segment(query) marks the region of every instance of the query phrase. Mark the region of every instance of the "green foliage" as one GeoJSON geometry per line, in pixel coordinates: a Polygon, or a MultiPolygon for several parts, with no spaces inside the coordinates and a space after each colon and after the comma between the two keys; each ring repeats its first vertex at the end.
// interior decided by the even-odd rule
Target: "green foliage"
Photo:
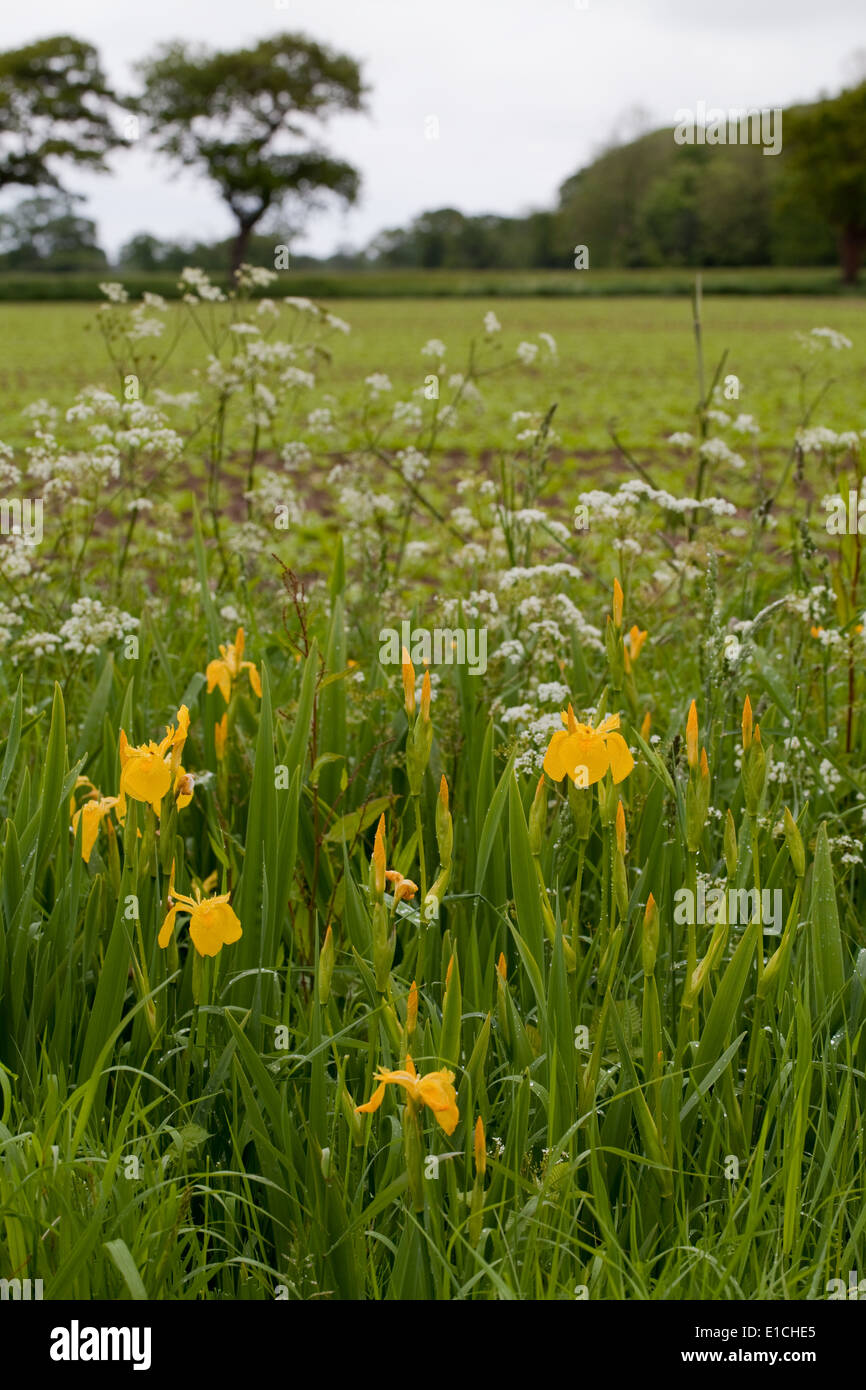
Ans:
{"type": "Polygon", "coordinates": [[[126,143],[112,125],[111,112],[116,100],[103,75],[96,48],[85,42],[66,35],[42,39],[19,49],[0,52],[0,185],[59,186],[55,165],[70,162],[98,171],[106,171],[106,155],[113,149],[126,143]]]}
{"type": "Polygon", "coordinates": [[[590,246],[591,267],[693,266],[697,267],[830,265],[836,260],[835,240],[825,217],[796,197],[797,182],[789,149],[789,121],[794,113],[782,112],[782,153],[768,158],[757,144],[677,145],[670,130],[657,131],[605,153],[562,185],[556,221],[556,249],[558,264],[568,264],[576,242],[590,246]]]}
{"type": "Polygon", "coordinates": [[[61,272],[103,270],[107,267],[106,255],[97,244],[95,223],[77,213],[74,199],[64,195],[42,196],[23,199],[8,213],[0,214],[0,264],[7,270],[61,272]]]}
{"type": "Polygon", "coordinates": [[[795,109],[786,115],[786,145],[796,193],[823,217],[840,236],[840,251],[843,274],[847,283],[856,281],[866,241],[866,158],[864,154],[864,133],[866,129],[866,86],[865,82],[830,99],[795,109]]]}
{"type": "Polygon", "coordinates": [[[261,41],[252,48],[228,52],[206,52],[178,43],[164,45],[153,57],[137,65],[145,88],[138,104],[152,132],[157,149],[173,160],[202,172],[213,183],[239,225],[231,267],[235,271],[245,259],[249,235],[269,209],[281,207],[290,196],[299,211],[326,191],[351,204],[360,186],[356,170],[328,154],[314,143],[317,127],[334,113],[361,109],[364,91],[358,65],[350,58],[299,35],[282,34],[261,41]]]}
{"type": "MultiPolygon", "coordinates": [[[[406,434],[378,373],[337,400],[327,371],[352,340],[317,306],[281,306],[269,332],[232,332],[257,312],[242,290],[216,306],[200,277],[182,310],[206,342],[177,367],[184,383],[204,361],[197,402],[171,400],[165,357],[153,365],[140,307],[115,298],[98,318],[112,367],[100,390],[36,408],[34,455],[11,453],[49,477],[46,546],[25,557],[15,536],[0,537],[4,635],[0,685],[0,1277],[42,1278],[47,1299],[815,1299],[866,1259],[864,817],[863,581],[858,536],[830,537],[811,499],[858,473],[863,447],[856,433],[814,449],[802,432],[828,393],[820,358],[800,374],[790,410],[791,466],[759,441],[749,470],[662,443],[645,462],[660,497],[557,466],[551,409],[528,410],[492,465],[473,457],[457,482],[450,429],[486,393],[488,439],[541,382],[512,351],[510,327],[474,329],[457,386],[436,353],[442,395],[406,434]],[[398,615],[458,627],[442,596],[491,637],[484,675],[435,659],[429,744],[416,741],[411,679],[383,659],[380,628],[398,615]],[[567,702],[592,726],[614,713],[635,760],[615,786],[608,771],[580,791],[539,777],[539,765],[567,702]],[[190,730],[159,811],[132,795],[113,803],[130,743],[159,738],[185,703],[190,730]],[[230,897],[243,931],[211,958],[195,950],[185,909],[160,945],[170,896],[230,897]],[[684,923],[677,901],[700,884],[757,895],[743,915],[684,923]],[[282,535],[259,508],[313,478],[317,489],[282,535]],[[247,638],[225,694],[209,663],[229,660],[241,621],[247,638]],[[435,903],[420,888],[437,852],[450,877],[435,903]],[[592,491],[593,524],[578,536],[566,522],[584,492],[592,491]],[[705,760],[689,759],[685,718],[694,698],[705,760]],[[86,850],[83,815],[97,787],[108,798],[86,850]],[[624,589],[623,625],[605,629],[614,577],[624,589]],[[290,347],[311,381],[280,380],[290,347]],[[318,443],[308,417],[326,399],[331,413],[318,443]],[[766,913],[758,888],[781,895],[783,914],[766,913]],[[747,758],[742,726],[745,694],[754,708],[747,758]],[[113,445],[117,475],[97,469],[113,445]],[[266,425],[250,407],[274,400],[266,425]],[[178,483],[183,458],[195,500],[178,483]]],[[[706,375],[704,398],[679,422],[718,445],[727,427],[706,375]]],[[[636,408],[605,363],[607,407],[636,408]]],[[[375,323],[351,372],[371,375],[375,323]]],[[[180,341],[175,309],[145,308],[180,341]]],[[[579,337],[557,348],[573,374],[579,337]]],[[[742,309],[725,346],[741,352],[742,309]]]]}

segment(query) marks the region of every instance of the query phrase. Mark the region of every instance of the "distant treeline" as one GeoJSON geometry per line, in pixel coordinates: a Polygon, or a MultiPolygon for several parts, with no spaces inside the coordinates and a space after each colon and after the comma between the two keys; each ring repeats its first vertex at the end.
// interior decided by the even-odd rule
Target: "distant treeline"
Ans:
{"type": "MultiPolygon", "coordinates": [[[[363,250],[348,249],[325,259],[289,254],[291,270],[560,270],[572,267],[576,245],[587,246],[590,269],[685,267],[831,266],[838,260],[836,238],[813,204],[798,196],[797,179],[786,163],[785,153],[767,158],[758,145],[677,145],[670,130],[662,130],[609,150],[562,184],[554,211],[534,211],[522,217],[467,216],[452,207],[422,213],[408,227],[384,230],[363,250]]],[[[0,219],[0,268],[19,271],[89,271],[175,272],[192,263],[219,274],[224,271],[230,242],[165,241],[144,232],[125,243],[113,268],[98,245],[95,224],[77,213],[72,199],[61,193],[28,198],[0,219]]],[[[277,246],[290,246],[290,237],[275,230],[251,237],[246,258],[255,265],[274,266],[277,246]]]]}
{"type": "MultiPolygon", "coordinates": [[[[384,230],[362,251],[345,251],[324,261],[291,256],[292,268],[366,269],[564,269],[573,266],[575,246],[587,246],[590,268],[821,266],[837,263],[836,237],[814,206],[798,196],[798,179],[787,167],[784,150],[776,157],[765,156],[758,145],[677,145],[670,130],[661,130],[608,151],[562,184],[555,211],[534,211],[523,217],[467,216],[452,207],[424,212],[407,227],[384,230]]],[[[225,264],[226,243],[184,249],[139,236],[123,247],[121,262],[130,269],[182,268],[194,254],[195,262],[218,270],[225,264]]],[[[248,254],[257,264],[273,264],[278,237],[254,236],[248,254]]]]}
{"type": "Polygon", "coordinates": [[[430,268],[564,268],[572,265],[576,246],[587,246],[590,268],[793,266],[833,265],[837,259],[836,239],[819,213],[798,195],[798,177],[787,167],[784,154],[770,158],[753,145],[677,145],[670,130],[653,132],[631,143],[610,150],[561,185],[557,209],[516,218],[490,216],[466,217],[452,208],[422,214],[408,228],[386,231],[375,239],[363,258],[379,266],[430,268]]]}

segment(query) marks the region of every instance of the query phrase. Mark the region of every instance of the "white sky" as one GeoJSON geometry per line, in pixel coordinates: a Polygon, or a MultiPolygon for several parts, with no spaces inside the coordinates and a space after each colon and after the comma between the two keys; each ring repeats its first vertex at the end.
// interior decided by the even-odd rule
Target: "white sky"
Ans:
{"type": "MultiPolygon", "coordinates": [[[[357,166],[364,177],[360,203],[354,209],[318,214],[294,249],[325,255],[342,242],[360,245],[385,226],[403,225],[421,210],[449,205],[470,212],[516,213],[553,204],[558,184],[590,158],[614,131],[627,128],[629,111],[643,107],[652,126],[671,125],[678,107],[776,107],[837,90],[853,77],[852,57],[866,45],[864,0],[720,0],[703,6],[683,0],[71,0],[1,0],[0,47],[9,48],[52,34],[70,32],[97,45],[112,81],[122,89],[132,84],[130,64],[164,40],[178,38],[229,49],[287,29],[303,31],[358,58],[371,91],[368,116],[352,115],[331,122],[324,139],[334,152],[357,166]],[[426,117],[438,117],[439,140],[425,139],[426,117]]],[[[96,220],[110,255],[135,231],[207,239],[228,235],[233,222],[214,191],[184,170],[179,177],[154,155],[136,149],[113,157],[114,177],[85,175],[69,166],[64,183],[88,196],[87,214],[96,220]]],[[[23,196],[26,190],[12,189],[3,204],[23,196]]]]}

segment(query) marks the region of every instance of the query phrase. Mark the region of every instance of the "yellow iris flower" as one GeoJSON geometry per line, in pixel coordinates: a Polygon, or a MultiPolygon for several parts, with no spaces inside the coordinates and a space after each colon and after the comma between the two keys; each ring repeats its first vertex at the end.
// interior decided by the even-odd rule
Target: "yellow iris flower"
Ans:
{"type": "Polygon", "coordinates": [[[437,1122],[446,1134],[451,1136],[460,1118],[453,1083],[455,1073],[446,1069],[435,1071],[422,1076],[418,1075],[411,1057],[407,1053],[405,1070],[389,1070],[380,1068],[376,1077],[379,1083],[371,1099],[364,1104],[356,1107],[356,1111],[362,1113],[372,1113],[380,1107],[384,1099],[386,1085],[391,1084],[401,1085],[406,1093],[408,1103],[417,1109],[424,1105],[431,1109],[437,1122]]]}
{"type": "Polygon", "coordinates": [[[174,929],[176,916],[180,912],[190,914],[189,933],[197,952],[202,956],[216,956],[223,946],[237,941],[242,935],[241,923],[229,904],[230,894],[219,895],[203,899],[197,885],[194,898],[174,891],[172,871],[169,893],[172,903],[159,932],[158,943],[161,948],[167,948],[174,929]]]}
{"type": "Polygon", "coordinates": [[[129,745],[125,732],[121,729],[119,749],[121,772],[118,801],[125,812],[125,796],[151,805],[159,817],[162,799],[172,787],[180,810],[192,800],[192,777],[183,770],[180,760],[190,724],[189,712],[185,704],[177,712],[177,726],[166,726],[166,736],[158,743],[153,741],[137,746],[129,745]]]}
{"type": "MultiPolygon", "coordinates": [[[[97,839],[101,822],[119,803],[119,797],[104,797],[86,777],[78,777],[76,786],[84,785],[90,787],[90,797],[76,810],[74,797],[70,804],[71,822],[72,833],[76,834],[79,821],[83,821],[81,846],[82,858],[86,864],[89,860],[97,839]]],[[[119,814],[117,819],[123,819],[119,814]]]]}
{"type": "Polygon", "coordinates": [[[588,787],[600,782],[610,768],[615,785],[624,780],[634,768],[634,760],[622,735],[617,732],[620,726],[619,714],[608,715],[596,729],[577,722],[571,704],[567,711],[560,714],[566,730],[553,733],[543,764],[544,770],[556,783],[567,775],[579,786],[588,787]]]}
{"type": "Polygon", "coordinates": [[[238,627],[234,643],[220,644],[221,657],[211,660],[206,668],[207,688],[209,694],[218,686],[226,703],[230,702],[232,687],[245,669],[248,673],[251,688],[259,698],[263,694],[259,674],[254,663],[242,660],[245,644],[244,628],[238,627]]]}

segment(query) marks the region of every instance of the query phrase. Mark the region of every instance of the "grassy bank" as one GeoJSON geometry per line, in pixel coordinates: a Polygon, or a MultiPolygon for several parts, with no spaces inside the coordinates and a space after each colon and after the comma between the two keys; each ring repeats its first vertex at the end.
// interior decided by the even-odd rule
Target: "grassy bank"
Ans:
{"type": "MultiPolygon", "coordinates": [[[[452,270],[326,271],[300,269],[281,272],[280,293],[327,299],[434,298],[576,298],[691,295],[697,271],[691,267],[644,270],[452,270]]],[[[169,298],[178,298],[178,272],[121,272],[109,270],[99,274],[49,274],[7,273],[0,276],[0,301],[100,301],[99,283],[106,280],[121,280],[133,298],[148,289],[169,298]]],[[[852,290],[842,285],[836,267],[713,268],[702,271],[704,290],[707,295],[834,295],[858,298],[865,292],[864,285],[852,290]]]]}

